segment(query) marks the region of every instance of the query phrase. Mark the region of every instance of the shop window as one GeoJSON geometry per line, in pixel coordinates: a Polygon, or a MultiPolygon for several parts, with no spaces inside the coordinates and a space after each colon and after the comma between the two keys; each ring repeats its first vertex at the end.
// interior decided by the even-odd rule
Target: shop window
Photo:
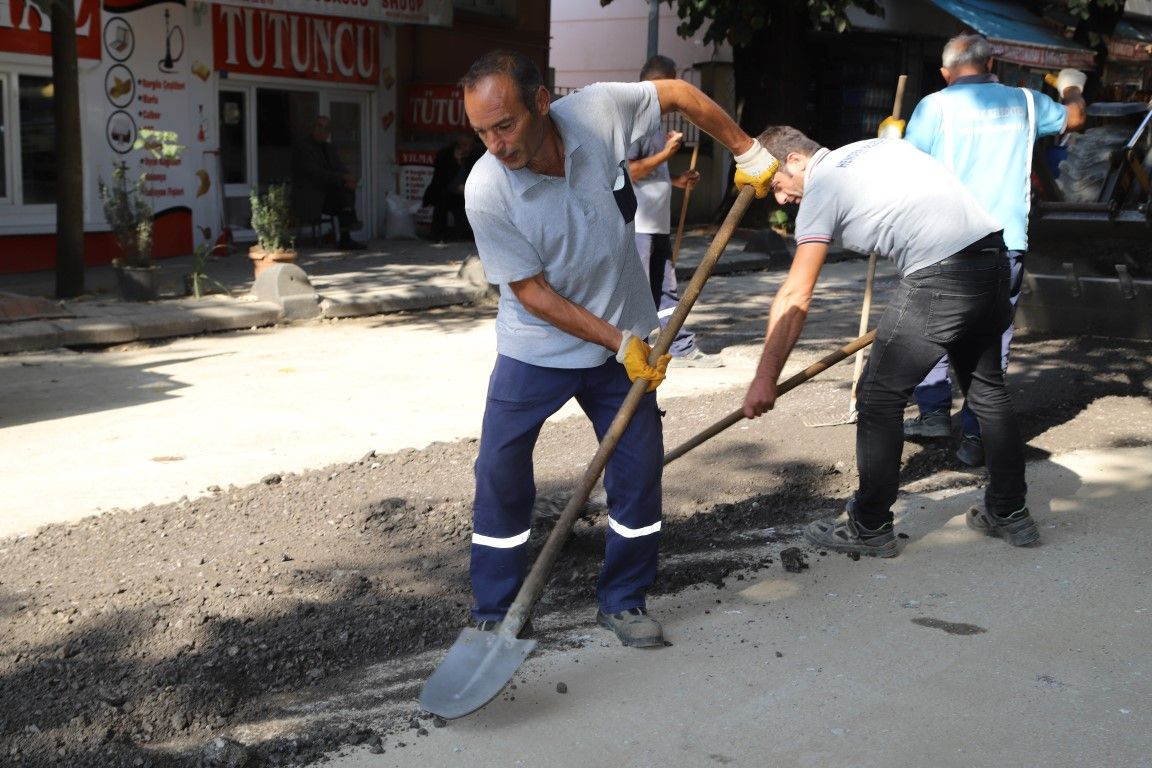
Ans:
{"type": "Polygon", "coordinates": [[[51,77],[20,75],[19,80],[19,106],[20,124],[19,141],[20,145],[22,204],[53,204],[56,199],[57,177],[57,166],[55,158],[55,128],[53,114],[53,85],[51,77]]]}

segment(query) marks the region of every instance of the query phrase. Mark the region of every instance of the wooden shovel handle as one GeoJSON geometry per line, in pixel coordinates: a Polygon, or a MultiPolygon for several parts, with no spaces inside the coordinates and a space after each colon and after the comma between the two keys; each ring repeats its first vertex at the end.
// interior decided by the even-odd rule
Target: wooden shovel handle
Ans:
{"type": "MultiPolygon", "coordinates": [[[[873,330],[863,335],[782,382],[777,386],[777,397],[781,396],[825,370],[874,342],[876,332],[873,330]]],[[[744,419],[743,408],[734,411],[701,432],[665,454],[664,463],[666,465],[730,427],[744,419]]]]}
{"type": "MultiPolygon", "coordinates": [[[[691,191],[691,187],[685,187],[683,197],[681,211],[674,244],[671,256],[671,264],[675,266],[677,261],[685,224],[687,207],[691,191]]],[[[690,162],[689,172],[695,171],[700,145],[699,139],[694,146],[690,162]]]]}
{"type": "MultiPolygon", "coordinates": [[[[552,569],[583,507],[646,392],[649,381],[637,378],[630,389],[573,494],[561,514],[502,622],[498,634],[507,639],[514,639],[523,627],[546,584],[552,569]]],[[[744,186],[709,248],[693,275],[666,327],[660,331],[648,360],[650,365],[655,365],[659,357],[666,354],[737,226],[756,194],[751,186],[744,186]]]]}

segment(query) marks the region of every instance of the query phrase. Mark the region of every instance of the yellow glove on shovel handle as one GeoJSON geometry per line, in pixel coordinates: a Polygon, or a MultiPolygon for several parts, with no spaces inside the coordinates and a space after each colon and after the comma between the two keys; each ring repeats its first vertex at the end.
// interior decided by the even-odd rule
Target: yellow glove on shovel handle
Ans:
{"type": "Polygon", "coordinates": [[[650,366],[647,361],[651,351],[651,347],[629,331],[624,331],[620,348],[616,356],[617,361],[624,365],[630,380],[644,379],[650,381],[646,392],[653,392],[665,378],[667,367],[671,358],[671,354],[666,354],[659,357],[655,366],[650,366]]]}
{"type": "Polygon", "coordinates": [[[879,125],[877,134],[878,138],[893,138],[898,139],[903,137],[906,124],[904,120],[889,116],[882,121],[879,125]]]}
{"type": "Polygon", "coordinates": [[[753,187],[756,199],[765,199],[771,191],[770,183],[779,166],[778,160],[761,145],[759,141],[755,141],[753,147],[744,153],[735,157],[737,168],[734,177],[734,182],[738,190],[749,185],[753,187]]]}

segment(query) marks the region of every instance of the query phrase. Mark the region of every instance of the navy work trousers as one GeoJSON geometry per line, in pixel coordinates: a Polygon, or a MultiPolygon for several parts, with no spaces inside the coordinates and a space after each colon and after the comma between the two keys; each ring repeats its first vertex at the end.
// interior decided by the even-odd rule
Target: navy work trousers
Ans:
{"type": "Polygon", "coordinates": [[[913,390],[944,353],[948,355],[967,400],[981,427],[989,477],[984,500],[988,511],[1002,516],[1025,506],[1026,489],[1022,438],[1001,367],[1001,335],[1011,321],[1010,266],[1003,250],[963,251],[902,278],[877,327],[877,337],[858,388],[857,460],[860,482],[856,495],[854,518],[868,529],[892,521],[891,506],[896,498],[903,441],[902,412],[913,390]]]}
{"type": "MultiPolygon", "coordinates": [[[[574,397],[591,421],[598,440],[603,438],[632,384],[623,366],[612,359],[593,369],[564,369],[535,366],[500,355],[491,374],[478,457],[475,466],[476,486],[470,572],[474,594],[473,617],[478,620],[502,620],[516,595],[525,575],[535,489],[532,455],[543,422],[574,397]]],[[[609,509],[604,562],[598,579],[597,594],[600,609],[610,614],[645,606],[645,596],[656,575],[661,520],[662,428],[655,393],[647,393],[643,399],[605,467],[604,482],[609,509]]]]}

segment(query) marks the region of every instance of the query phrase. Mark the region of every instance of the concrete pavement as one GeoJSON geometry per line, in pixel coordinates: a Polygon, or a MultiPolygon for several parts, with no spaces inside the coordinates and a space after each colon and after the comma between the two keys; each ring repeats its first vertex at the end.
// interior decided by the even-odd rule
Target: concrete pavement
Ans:
{"type": "MultiPolygon", "coordinates": [[[[371,251],[349,255],[314,253],[305,258],[312,280],[332,306],[357,309],[368,316],[333,322],[279,322],[276,309],[238,298],[170,299],[141,304],[118,302],[102,294],[65,304],[78,318],[0,323],[0,338],[42,349],[0,356],[0,464],[21,469],[7,474],[0,509],[0,537],[29,532],[44,524],[73,520],[105,511],[204,496],[210,486],[246,485],[272,473],[296,472],[359,459],[369,451],[389,452],[478,435],[487,379],[496,350],[492,308],[463,307],[437,312],[379,313],[387,301],[401,302],[408,309],[459,303],[460,297],[442,286],[468,282],[455,274],[472,248],[460,243],[441,250],[423,242],[383,243],[371,251]],[[105,344],[171,335],[173,323],[208,314],[243,330],[211,335],[188,328],[161,345],[135,344],[96,353],[59,348],[60,334],[79,334],[87,321],[103,329],[105,344]],[[32,327],[50,324],[53,339],[39,334],[32,327]],[[265,311],[266,325],[251,318],[253,311],[265,311]]],[[[683,370],[661,390],[669,396],[747,382],[755,354],[727,353],[728,366],[717,371],[683,370]]],[[[728,302],[770,294],[779,272],[741,276],[727,289],[718,276],[699,305],[698,316],[727,309],[728,302]]],[[[222,261],[208,270],[240,295],[252,285],[251,265],[222,261]]],[[[717,272],[764,268],[769,258],[732,243],[717,272]]],[[[0,291],[22,290],[27,295],[51,294],[52,275],[0,277],[0,291]]],[[[830,267],[831,284],[855,285],[863,275],[859,260],[830,267]]],[[[690,237],[682,250],[682,268],[691,270],[710,242],[706,237],[690,237]]],[[[92,270],[95,287],[114,279],[109,268],[92,270]]],[[[746,341],[755,342],[763,323],[758,316],[746,341]]],[[[168,265],[169,274],[179,276],[179,266],[168,265]]],[[[573,404],[556,418],[577,412],[573,404]]]]}

